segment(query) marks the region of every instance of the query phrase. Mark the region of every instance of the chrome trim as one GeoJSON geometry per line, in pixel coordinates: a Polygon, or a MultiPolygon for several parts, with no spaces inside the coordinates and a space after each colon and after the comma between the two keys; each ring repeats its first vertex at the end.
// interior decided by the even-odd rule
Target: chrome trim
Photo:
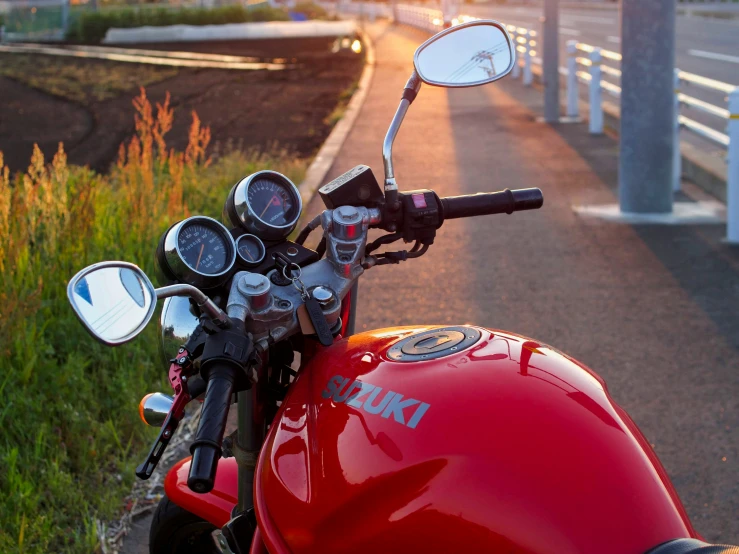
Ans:
{"type": "Polygon", "coordinates": [[[94,264],[83,269],[76,273],[69,282],[67,288],[67,292],[68,300],[75,314],[83,325],[94,338],[105,345],[112,346],[123,344],[131,340],[141,333],[151,319],[156,309],[156,301],[157,297],[155,288],[146,274],[136,265],[128,262],[120,261],[107,261],[94,264]],[[127,335],[119,339],[113,340],[106,340],[101,337],[89,326],[79,310],[73,295],[75,287],[80,280],[89,274],[97,270],[107,268],[117,268],[115,267],[128,269],[134,271],[141,280],[151,296],[150,305],[145,318],[140,325],[127,335]]]}
{"type": "Polygon", "coordinates": [[[179,348],[188,341],[199,325],[199,320],[189,298],[178,296],[165,298],[159,320],[160,350],[165,363],[177,356],[179,348]]]}
{"type": "MultiPolygon", "coordinates": [[[[409,107],[411,103],[408,99],[403,98],[400,102],[399,106],[392,120],[383,142],[382,152],[385,175],[384,191],[397,190],[397,185],[395,179],[392,156],[393,144],[409,107]]],[[[417,93],[420,89],[422,82],[415,69],[406,84],[405,88],[412,89],[417,93]]]]}
{"type": "Polygon", "coordinates": [[[457,25],[444,30],[431,37],[417,48],[413,59],[415,71],[424,83],[434,86],[440,86],[446,88],[466,88],[491,83],[504,77],[511,72],[516,62],[516,49],[505,26],[494,20],[475,20],[469,22],[457,25]],[[496,27],[502,31],[507,40],[511,55],[510,63],[506,70],[490,78],[471,83],[459,84],[459,85],[437,82],[423,78],[417,70],[417,63],[419,55],[426,47],[448,34],[467,27],[477,26],[480,25],[486,25],[496,27]]]}
{"type": "Polygon", "coordinates": [[[177,284],[168,286],[160,287],[154,291],[158,299],[180,296],[185,296],[191,298],[197,303],[198,307],[216,323],[222,327],[228,327],[230,322],[225,312],[218,307],[207,295],[192,285],[186,284],[177,284]]]}
{"type": "Polygon", "coordinates": [[[244,264],[248,266],[255,267],[262,263],[266,255],[266,248],[262,240],[258,236],[248,233],[240,235],[235,241],[236,249],[238,256],[244,264]],[[256,261],[251,261],[247,260],[243,257],[239,251],[239,242],[246,237],[250,237],[256,239],[262,250],[262,254],[260,258],[256,261]]]}
{"type": "Polygon", "coordinates": [[[165,420],[174,401],[173,397],[164,394],[160,392],[156,392],[146,396],[142,401],[143,405],[141,410],[141,414],[146,424],[150,426],[161,427],[165,420]]]}
{"type": "Polygon", "coordinates": [[[236,262],[236,246],[232,236],[224,225],[215,219],[204,216],[193,216],[174,225],[167,231],[164,241],[163,250],[165,261],[171,273],[179,280],[187,283],[195,287],[207,289],[217,287],[226,281],[236,262]],[[185,226],[198,221],[218,231],[226,243],[231,246],[230,260],[225,269],[217,274],[208,274],[200,272],[190,267],[185,261],[179,249],[179,233],[185,226]]]}
{"type": "Polygon", "coordinates": [[[270,279],[263,275],[257,273],[243,272],[237,282],[237,286],[240,293],[247,298],[252,312],[256,312],[263,311],[269,307],[271,303],[272,297],[270,293],[271,283],[270,279]]]}
{"type": "MultiPolygon", "coordinates": [[[[230,200],[233,204],[233,210],[239,221],[230,221],[235,225],[239,224],[251,233],[257,235],[265,240],[278,240],[287,237],[296,227],[303,209],[302,198],[296,186],[286,176],[274,171],[264,170],[253,174],[243,179],[235,186],[230,200]],[[248,196],[248,190],[251,183],[258,178],[267,178],[286,185],[293,198],[293,202],[298,206],[294,220],[283,226],[272,225],[260,219],[249,203],[248,196]]],[[[227,206],[226,213],[230,211],[227,206]]]]}

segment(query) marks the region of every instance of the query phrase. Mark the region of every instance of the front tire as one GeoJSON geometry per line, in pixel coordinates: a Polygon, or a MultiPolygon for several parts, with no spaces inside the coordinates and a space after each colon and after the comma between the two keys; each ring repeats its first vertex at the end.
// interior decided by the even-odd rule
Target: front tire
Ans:
{"type": "Polygon", "coordinates": [[[149,546],[150,554],[188,554],[192,553],[213,554],[220,554],[220,550],[216,546],[212,533],[217,530],[217,527],[176,505],[165,495],[160,502],[153,517],[149,537],[149,546]]]}

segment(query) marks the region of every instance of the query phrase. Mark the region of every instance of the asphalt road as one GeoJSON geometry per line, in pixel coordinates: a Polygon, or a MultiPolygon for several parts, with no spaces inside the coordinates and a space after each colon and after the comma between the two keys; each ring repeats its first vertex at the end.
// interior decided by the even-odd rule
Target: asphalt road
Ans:
{"type": "MultiPolygon", "coordinates": [[[[739,86],[739,20],[728,21],[699,17],[677,16],[676,57],[676,67],[684,71],[730,84],[739,86]]],[[[560,9],[560,49],[561,67],[566,67],[566,41],[574,40],[615,52],[621,52],[620,15],[618,10],[574,10],[560,9]]],[[[474,5],[466,4],[460,7],[460,12],[478,17],[495,19],[505,23],[541,32],[542,7],[538,6],[501,6],[492,4],[474,5]]],[[[683,93],[726,109],[725,93],[711,91],[684,83],[683,93]]],[[[682,107],[682,114],[725,134],[727,121],[693,109],[682,107]]],[[[693,144],[715,155],[725,156],[725,151],[711,143],[683,131],[683,140],[687,139],[693,144]]],[[[617,68],[621,68],[617,61],[604,60],[605,64],[617,68]]],[[[604,74],[604,79],[618,85],[618,79],[604,74]]],[[[581,88],[581,98],[586,99],[587,90],[584,84],[581,88]]],[[[604,91],[604,98],[608,101],[609,95],[604,91]]]]}

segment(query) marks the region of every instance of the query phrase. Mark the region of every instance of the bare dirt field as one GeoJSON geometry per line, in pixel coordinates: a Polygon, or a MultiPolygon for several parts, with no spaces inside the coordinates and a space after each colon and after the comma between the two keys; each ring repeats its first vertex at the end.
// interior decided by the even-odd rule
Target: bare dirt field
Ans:
{"type": "Polygon", "coordinates": [[[280,149],[301,158],[313,156],[337,120],[361,73],[362,57],[350,51],[331,52],[332,41],[325,39],[298,40],[228,41],[204,43],[139,45],[146,48],[254,56],[263,59],[285,58],[295,67],[279,71],[264,71],[179,68],[31,54],[0,54],[0,149],[12,171],[26,169],[35,142],[46,154],[55,151],[59,142],[64,142],[71,163],[89,166],[103,172],[116,158],[119,145],[134,132],[132,101],[143,85],[152,102],[162,102],[169,91],[175,112],[174,125],[167,142],[179,150],[186,145],[191,111],[196,111],[204,125],[210,125],[215,151],[229,148],[270,150],[280,149]]]}

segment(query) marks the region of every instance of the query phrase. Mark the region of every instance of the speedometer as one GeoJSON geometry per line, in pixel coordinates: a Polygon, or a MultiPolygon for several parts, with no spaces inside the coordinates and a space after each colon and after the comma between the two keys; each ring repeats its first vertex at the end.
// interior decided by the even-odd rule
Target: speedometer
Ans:
{"type": "Polygon", "coordinates": [[[213,229],[199,222],[194,222],[181,229],[178,235],[178,247],[183,259],[190,269],[208,275],[218,274],[226,268],[227,262],[228,248],[223,236],[213,229]]]}
{"type": "Polygon", "coordinates": [[[234,186],[229,195],[224,210],[224,218],[236,226],[240,226],[266,240],[279,240],[287,237],[297,224],[302,210],[302,201],[297,187],[285,176],[272,171],[260,171],[242,180],[234,186]]]}
{"type": "Polygon", "coordinates": [[[164,235],[157,250],[157,257],[161,270],[168,279],[186,283],[203,288],[210,288],[221,285],[227,278],[236,261],[236,247],[232,237],[225,227],[214,219],[202,216],[194,216],[174,225],[164,235]]]}

